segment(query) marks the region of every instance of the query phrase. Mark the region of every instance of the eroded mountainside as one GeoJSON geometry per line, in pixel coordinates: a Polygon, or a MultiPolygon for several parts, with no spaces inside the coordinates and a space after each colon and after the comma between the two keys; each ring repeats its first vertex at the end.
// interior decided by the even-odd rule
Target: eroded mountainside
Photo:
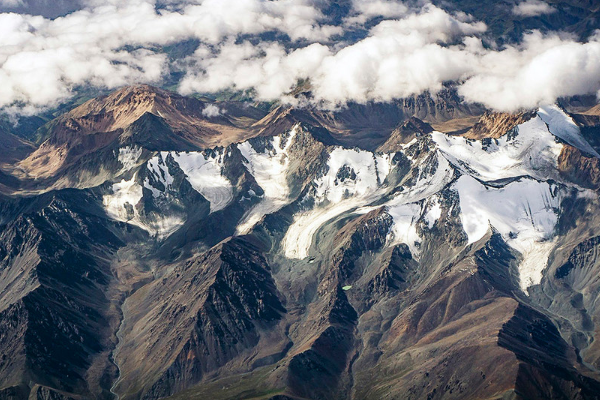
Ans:
{"type": "Polygon", "coordinates": [[[589,399],[600,398],[599,295],[600,214],[597,119],[594,109],[569,114],[557,105],[512,115],[487,113],[479,106],[462,106],[449,94],[382,105],[353,105],[335,112],[277,107],[268,112],[239,103],[209,103],[138,85],[91,101],[41,127],[39,145],[11,136],[16,159],[2,159],[0,214],[0,399],[221,399],[528,398],[589,399]]]}

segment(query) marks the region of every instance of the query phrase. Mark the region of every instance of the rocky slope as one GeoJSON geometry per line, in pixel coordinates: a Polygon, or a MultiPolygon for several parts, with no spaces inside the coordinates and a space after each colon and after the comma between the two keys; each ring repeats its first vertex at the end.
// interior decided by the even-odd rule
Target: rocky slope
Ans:
{"type": "MultiPolygon", "coordinates": [[[[600,231],[596,143],[580,117],[553,105],[517,115],[486,114],[471,128],[451,135],[437,131],[413,109],[394,105],[379,125],[386,133],[367,132],[379,105],[355,106],[336,112],[275,108],[266,116],[255,109],[244,114],[230,103],[224,115],[211,117],[201,114],[208,104],[147,87],[133,87],[90,102],[47,125],[48,137],[31,155],[51,146],[66,152],[51,174],[32,183],[15,171],[5,172],[12,180],[0,202],[1,243],[0,248],[0,398],[199,399],[542,398],[595,399],[600,391],[600,349],[597,344],[598,254],[600,231]]],[[[467,116],[474,107],[451,113],[435,108],[437,114],[422,117],[434,125],[467,116]]]]}

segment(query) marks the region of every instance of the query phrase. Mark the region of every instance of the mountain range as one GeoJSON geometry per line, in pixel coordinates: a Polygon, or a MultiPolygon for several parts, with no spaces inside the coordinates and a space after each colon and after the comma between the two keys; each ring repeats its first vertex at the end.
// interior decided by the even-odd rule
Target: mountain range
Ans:
{"type": "Polygon", "coordinates": [[[462,101],[452,88],[387,103],[350,104],[337,110],[191,98],[146,85],[135,85],[87,101],[25,134],[10,127],[1,130],[0,185],[0,399],[358,399],[409,398],[594,399],[600,397],[599,297],[600,191],[600,112],[593,102],[576,98],[518,113],[499,113],[462,101]]]}

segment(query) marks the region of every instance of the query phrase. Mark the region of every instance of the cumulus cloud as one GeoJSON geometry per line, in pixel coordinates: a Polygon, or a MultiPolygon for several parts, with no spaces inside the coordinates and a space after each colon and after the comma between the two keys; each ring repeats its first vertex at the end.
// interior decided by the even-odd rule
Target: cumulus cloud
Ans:
{"type": "Polygon", "coordinates": [[[428,91],[439,91],[449,81],[455,82],[461,95],[468,101],[479,102],[496,109],[509,111],[555,101],[558,97],[598,92],[600,88],[600,34],[583,43],[558,35],[527,34],[520,44],[498,48],[483,46],[481,38],[487,26],[463,14],[451,14],[428,3],[419,9],[409,9],[400,2],[381,0],[354,1],[352,10],[344,26],[378,17],[383,19],[369,31],[367,37],[354,43],[330,43],[331,38],[342,32],[342,27],[323,24],[324,17],[314,1],[304,0],[132,0],[125,2],[114,0],[81,0],[84,8],[60,18],[50,19],[32,15],[0,14],[0,108],[30,112],[38,107],[51,106],[68,98],[77,87],[85,85],[113,88],[132,83],[159,83],[174,65],[185,73],[178,88],[182,94],[217,92],[225,89],[252,90],[257,99],[293,101],[288,94],[300,80],[309,80],[312,88],[311,101],[324,107],[335,107],[348,102],[388,101],[428,91]],[[193,38],[201,42],[196,51],[184,60],[170,62],[160,47],[193,38]],[[292,44],[260,39],[256,35],[273,31],[288,35],[292,44]]]}
{"type": "Polygon", "coordinates": [[[526,0],[514,6],[512,9],[513,14],[518,16],[527,17],[533,17],[552,13],[558,11],[547,3],[541,0],[526,0]]]}
{"type": "Polygon", "coordinates": [[[338,105],[348,101],[366,102],[371,100],[386,101],[419,93],[426,90],[434,91],[441,89],[444,81],[457,79],[469,72],[476,56],[475,52],[466,50],[469,46],[447,46],[462,37],[482,33],[486,28],[483,23],[467,21],[451,15],[436,7],[427,6],[421,12],[399,20],[383,21],[371,30],[369,37],[334,53],[326,46],[317,43],[288,53],[281,45],[274,43],[258,45],[229,43],[221,47],[218,53],[213,54],[206,49],[199,49],[193,57],[193,67],[180,85],[184,95],[196,91],[217,91],[230,86],[240,90],[254,88],[261,100],[272,100],[289,91],[299,79],[311,79],[315,100],[338,105]]]}
{"type": "Polygon", "coordinates": [[[339,33],[341,28],[318,24],[323,14],[307,0],[205,0],[198,3],[183,2],[173,9],[157,8],[153,0],[132,0],[127,2],[86,0],[83,9],[53,20],[37,16],[8,13],[0,14],[0,88],[0,108],[18,103],[36,106],[54,105],[70,96],[73,89],[81,85],[90,85],[111,88],[138,82],[158,83],[167,69],[167,57],[156,48],[195,37],[207,44],[217,45],[227,38],[277,31],[287,34],[293,41],[303,39],[311,41],[327,40],[330,36],[339,33]]]}
{"type": "Polygon", "coordinates": [[[185,94],[196,92],[213,92],[232,87],[238,90],[254,89],[259,100],[271,100],[276,99],[292,89],[299,79],[306,79],[313,75],[325,57],[331,53],[328,47],[317,43],[289,52],[279,43],[264,43],[257,45],[246,42],[239,44],[228,42],[219,47],[218,53],[212,57],[210,50],[204,47],[199,48],[192,58],[193,65],[185,78],[181,81],[180,91],[185,94]]]}
{"type": "Polygon", "coordinates": [[[360,25],[375,17],[394,18],[399,18],[405,15],[408,11],[408,7],[400,2],[392,0],[353,0],[352,5],[353,14],[346,21],[347,24],[352,25],[360,25]]]}
{"type": "Polygon", "coordinates": [[[442,88],[443,82],[460,78],[469,71],[469,65],[473,62],[474,52],[465,50],[465,46],[448,46],[447,44],[459,38],[483,32],[486,28],[484,24],[464,22],[435,7],[429,7],[419,14],[409,16],[402,20],[382,22],[372,29],[369,37],[353,45],[346,47],[334,55],[325,59],[314,75],[315,96],[319,99],[338,104],[351,100],[361,102],[372,100],[387,101],[420,93],[426,90],[436,91],[442,88]]]}
{"type": "Polygon", "coordinates": [[[558,35],[543,35],[538,32],[527,34],[519,45],[507,46],[499,50],[484,47],[479,36],[487,29],[484,24],[474,21],[463,15],[451,15],[434,6],[427,6],[417,13],[407,15],[401,19],[384,21],[372,28],[367,38],[335,51],[326,46],[318,44],[290,51],[275,43],[257,45],[227,43],[216,52],[200,49],[192,58],[188,73],[180,86],[183,93],[214,91],[232,87],[242,90],[253,88],[262,101],[283,98],[299,79],[310,79],[314,101],[324,107],[335,107],[348,102],[389,101],[428,91],[437,92],[449,81],[456,82],[459,92],[467,101],[481,103],[496,110],[509,111],[551,103],[560,97],[597,92],[600,88],[600,41],[597,35],[585,43],[578,43],[570,38],[558,35]]]}
{"type": "Polygon", "coordinates": [[[205,106],[205,107],[202,111],[202,115],[207,116],[205,117],[211,118],[216,117],[222,115],[223,111],[217,106],[213,104],[209,104],[205,106]]]}
{"type": "Polygon", "coordinates": [[[108,23],[114,13],[108,10],[99,10],[92,16],[87,12],[79,12],[67,18],[59,18],[55,20],[47,20],[41,17],[13,14],[0,14],[0,35],[3,44],[0,48],[0,106],[6,106],[18,102],[39,106],[52,105],[70,96],[71,90],[78,85],[91,84],[102,87],[113,88],[133,82],[158,82],[165,68],[166,56],[147,49],[136,49],[129,52],[118,48],[123,44],[118,35],[126,35],[128,31],[119,29],[123,26],[108,23]]]}
{"type": "Polygon", "coordinates": [[[596,93],[600,88],[600,43],[596,40],[586,43],[578,43],[555,36],[544,36],[538,32],[527,35],[522,45],[507,48],[499,52],[489,52],[480,57],[473,76],[461,85],[460,92],[467,100],[482,103],[499,110],[514,110],[520,108],[530,108],[538,105],[552,103],[559,97],[596,93]]]}

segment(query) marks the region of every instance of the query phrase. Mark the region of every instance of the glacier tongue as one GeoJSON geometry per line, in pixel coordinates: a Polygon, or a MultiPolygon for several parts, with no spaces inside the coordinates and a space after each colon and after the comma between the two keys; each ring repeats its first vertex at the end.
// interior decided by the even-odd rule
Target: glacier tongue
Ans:
{"type": "Polygon", "coordinates": [[[286,257],[291,258],[303,259],[307,257],[314,235],[321,226],[335,217],[358,207],[367,205],[382,197],[387,191],[380,186],[390,172],[393,154],[379,155],[367,151],[335,147],[329,156],[327,172],[314,180],[314,199],[316,206],[309,211],[299,213],[294,216],[294,221],[287,231],[282,243],[286,257]]]}
{"type": "Polygon", "coordinates": [[[289,258],[303,259],[308,257],[314,234],[324,224],[337,216],[356,208],[373,202],[378,199],[385,193],[382,189],[370,194],[371,195],[351,197],[337,202],[330,203],[323,207],[318,207],[309,211],[296,214],[293,222],[288,229],[282,243],[284,250],[285,256],[289,258]]]}
{"type": "Polygon", "coordinates": [[[277,211],[289,203],[289,187],[287,181],[287,172],[289,164],[288,150],[300,126],[296,125],[289,133],[284,142],[284,137],[278,136],[272,138],[272,143],[273,150],[267,150],[264,152],[258,152],[249,141],[239,144],[238,148],[245,159],[245,165],[254,177],[259,186],[263,189],[264,193],[263,197],[260,202],[247,212],[240,222],[237,229],[236,234],[241,235],[249,233],[254,226],[266,215],[277,211]]]}
{"type": "Polygon", "coordinates": [[[453,188],[458,192],[461,212],[460,216],[463,227],[470,243],[476,242],[486,234],[490,225],[498,231],[510,246],[522,254],[523,259],[519,267],[520,281],[521,288],[525,291],[529,286],[540,283],[543,271],[546,267],[549,255],[552,249],[552,239],[558,219],[558,212],[561,198],[560,193],[555,186],[546,182],[539,182],[532,179],[524,178],[500,188],[489,188],[470,176],[463,175],[454,183],[453,188]]]}

